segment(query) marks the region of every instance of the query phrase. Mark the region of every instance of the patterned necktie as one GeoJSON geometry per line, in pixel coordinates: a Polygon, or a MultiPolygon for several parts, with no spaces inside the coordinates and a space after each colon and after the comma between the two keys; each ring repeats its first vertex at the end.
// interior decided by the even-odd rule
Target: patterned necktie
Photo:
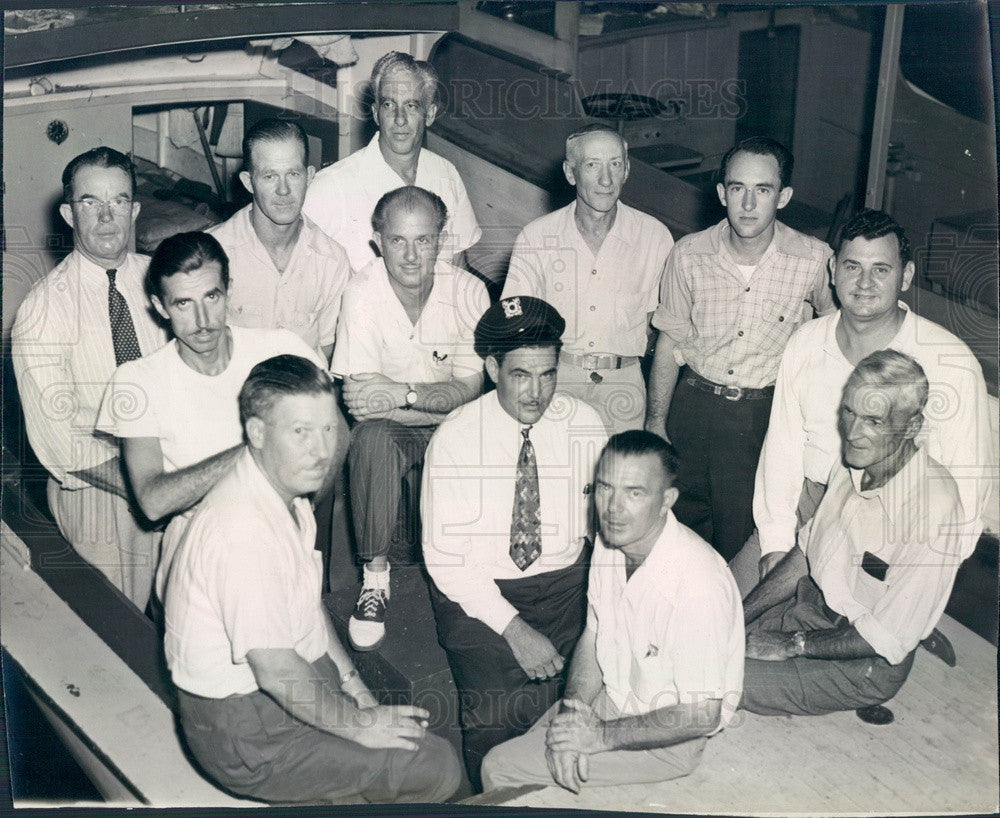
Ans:
{"type": "Polygon", "coordinates": [[[537,559],[541,552],[540,523],[540,496],[536,458],[533,446],[529,438],[530,426],[521,431],[523,441],[517,461],[515,491],[512,515],[510,556],[521,571],[525,570],[537,559]]]}
{"type": "Polygon", "coordinates": [[[115,281],[117,268],[106,270],[109,280],[108,303],[111,332],[117,365],[142,357],[130,311],[127,303],[124,297],[116,287],[115,281]]]}

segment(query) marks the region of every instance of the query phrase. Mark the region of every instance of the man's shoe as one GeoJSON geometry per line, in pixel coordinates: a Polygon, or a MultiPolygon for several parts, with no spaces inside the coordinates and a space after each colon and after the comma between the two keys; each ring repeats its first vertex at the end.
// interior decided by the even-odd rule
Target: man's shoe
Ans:
{"type": "Polygon", "coordinates": [[[385,638],[385,614],[390,595],[389,580],[390,573],[388,569],[382,572],[371,571],[365,565],[363,584],[353,613],[348,623],[348,635],[351,646],[358,651],[372,651],[379,647],[385,638]]]}
{"type": "Polygon", "coordinates": [[[951,667],[957,666],[957,657],[949,639],[941,632],[936,627],[929,636],[920,643],[927,651],[939,658],[951,667]]]}

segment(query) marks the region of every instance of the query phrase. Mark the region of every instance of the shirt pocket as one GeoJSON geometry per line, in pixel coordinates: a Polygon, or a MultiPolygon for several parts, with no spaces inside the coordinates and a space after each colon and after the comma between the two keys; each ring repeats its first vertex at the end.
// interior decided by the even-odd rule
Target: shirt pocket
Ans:
{"type": "Polygon", "coordinates": [[[264,315],[264,311],[262,307],[255,305],[237,305],[230,302],[227,308],[227,316],[230,322],[237,326],[248,328],[265,328],[264,315]]]}
{"type": "Polygon", "coordinates": [[[300,330],[315,325],[319,315],[319,310],[312,310],[306,311],[300,310],[296,310],[291,313],[289,324],[289,328],[293,328],[300,330]]]}
{"type": "Polygon", "coordinates": [[[646,295],[642,293],[630,292],[620,292],[615,294],[615,323],[624,331],[630,331],[640,329],[645,329],[647,322],[646,295]]]}
{"type": "Polygon", "coordinates": [[[764,320],[779,327],[783,326],[789,330],[803,320],[804,314],[804,301],[797,296],[780,299],[766,299],[764,307],[764,320]]]}

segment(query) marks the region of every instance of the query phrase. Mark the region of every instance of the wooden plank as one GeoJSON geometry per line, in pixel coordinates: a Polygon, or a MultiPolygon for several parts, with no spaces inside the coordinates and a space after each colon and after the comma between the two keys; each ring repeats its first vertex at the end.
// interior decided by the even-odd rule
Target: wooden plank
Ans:
{"type": "Polygon", "coordinates": [[[110,772],[125,790],[134,794],[136,802],[159,806],[257,806],[256,802],[238,800],[217,789],[192,767],[178,738],[174,715],[155,693],[65,604],[31,568],[27,547],[5,523],[0,523],[0,614],[3,646],[24,671],[35,696],[41,694],[44,704],[78,737],[104,769],[91,775],[96,779],[110,772]]]}
{"type": "Polygon", "coordinates": [[[762,717],[740,711],[734,724],[708,742],[700,767],[687,778],[658,784],[587,788],[579,797],[555,786],[510,794],[490,801],[508,806],[546,808],[576,808],[748,815],[996,812],[1000,801],[997,753],[996,648],[947,616],[939,626],[952,642],[958,656],[958,668],[950,668],[926,651],[919,651],[907,683],[889,705],[897,718],[888,726],[863,724],[852,711],[819,717],[762,717]]]}

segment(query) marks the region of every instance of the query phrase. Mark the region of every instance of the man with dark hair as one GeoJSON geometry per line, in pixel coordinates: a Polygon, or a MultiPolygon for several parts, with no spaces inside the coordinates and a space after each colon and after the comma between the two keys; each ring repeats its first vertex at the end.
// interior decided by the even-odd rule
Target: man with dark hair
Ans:
{"type": "Polygon", "coordinates": [[[609,432],[642,427],[645,406],[645,388],[640,363],[649,345],[649,320],[656,305],[661,273],[674,240],[666,227],[656,219],[618,201],[629,172],[628,145],[616,131],[604,124],[591,124],[568,136],[563,172],[576,191],[575,202],[528,224],[516,239],[502,297],[529,294],[549,301],[568,322],[559,364],[560,389],[590,403],[599,412],[609,432]]]}
{"type": "Polygon", "coordinates": [[[953,471],[964,508],[960,548],[963,558],[971,554],[983,529],[982,517],[996,479],[996,457],[985,384],[980,365],[964,343],[938,325],[911,312],[898,297],[909,288],[915,271],[905,234],[897,222],[881,211],[865,210],[845,223],[829,268],[841,307],[839,312],[807,324],[791,338],[781,359],[768,431],[757,470],[753,506],[757,530],[732,565],[744,596],[794,546],[797,529],[810,519],[826,487],[827,477],[840,455],[841,442],[837,433],[837,408],[843,386],[855,365],[869,354],[890,347],[919,361],[930,383],[934,411],[927,415],[918,442],[932,458],[953,471]]]}
{"type": "Polygon", "coordinates": [[[806,715],[869,707],[891,699],[906,680],[918,642],[931,633],[947,602],[962,555],[962,504],[956,484],[946,469],[915,443],[928,395],[928,380],[913,357],[885,348],[862,359],[847,379],[836,414],[842,461],[833,464],[821,502],[794,545],[743,602],[747,629],[747,656],[742,707],[764,715],[806,715]]]}
{"type": "Polygon", "coordinates": [[[403,52],[392,51],[381,57],[375,65],[371,76],[372,116],[379,129],[368,145],[318,173],[306,196],[304,211],[321,229],[346,249],[353,270],[360,271],[375,258],[368,221],[376,203],[384,194],[403,185],[418,186],[433,192],[444,201],[450,216],[441,237],[444,257],[458,266],[464,266],[464,251],[479,241],[481,233],[462,179],[451,162],[422,147],[424,133],[438,115],[437,88],[439,80],[432,66],[403,52]]]}
{"type": "Polygon", "coordinates": [[[674,482],[678,463],[671,446],[653,433],[635,430],[611,436],[596,469],[595,501],[601,529],[589,573],[587,625],[574,651],[563,697],[524,735],[493,749],[484,760],[483,778],[486,789],[530,783],[557,784],[579,793],[580,787],[663,781],[689,774],[698,764],[707,739],[730,722],[740,697],[744,653],[743,620],[737,588],[724,561],[701,538],[675,520],[671,510],[679,494],[674,482]]]}
{"type": "Polygon", "coordinates": [[[484,285],[469,273],[439,258],[447,210],[438,195],[411,185],[386,193],[375,206],[372,225],[381,256],[352,278],[345,291],[331,370],[344,377],[343,398],[355,421],[349,450],[350,499],[359,555],[364,563],[362,588],[348,627],[350,642],[358,650],[375,650],[385,637],[385,614],[391,593],[389,554],[403,494],[403,482],[409,471],[420,464],[432,432],[451,410],[478,396],[483,388],[482,365],[473,348],[472,330],[490,302],[484,285]]]}
{"type": "Polygon", "coordinates": [[[432,437],[425,460],[422,490],[423,554],[433,584],[431,592],[440,643],[445,649],[459,693],[465,762],[472,783],[478,787],[481,761],[491,747],[526,731],[562,694],[564,666],[584,625],[586,564],[589,551],[589,510],[593,468],[607,435],[595,409],[568,395],[556,392],[558,354],[566,322],[548,303],[529,296],[505,298],[488,309],[475,328],[475,347],[497,389],[449,414],[432,437]]]}
{"type": "Polygon", "coordinates": [[[753,530],[752,502],[754,473],[767,425],[780,356],[794,329],[815,312],[822,315],[835,309],[824,269],[831,250],[822,242],[778,223],[775,214],[791,200],[792,155],[775,140],[756,137],[742,141],[726,154],[718,194],[728,217],[712,228],[685,237],[675,245],[665,268],[658,307],[651,324],[659,330],[651,375],[646,414],[646,429],[668,437],[678,451],[680,497],[674,509],[677,518],[711,543],[728,561],[739,551],[753,530]]]}
{"type": "MultiPolygon", "coordinates": [[[[232,466],[243,448],[236,398],[247,374],[256,364],[276,354],[300,355],[323,367],[326,363],[300,339],[288,330],[250,329],[227,324],[229,260],[218,242],[206,232],[179,233],[163,241],[153,255],[147,275],[147,287],[153,308],[170,326],[174,338],[154,354],[121,365],[112,378],[101,406],[96,428],[121,440],[123,458],[139,505],[151,520],[170,519],[163,541],[163,552],[156,578],[157,595],[162,600],[173,553],[190,516],[189,511],[232,466]]],[[[341,415],[342,436],[346,438],[346,424],[341,415]]],[[[342,463],[345,452],[342,443],[338,463],[342,463]]]]}
{"type": "Polygon", "coordinates": [[[238,396],[246,442],[233,468],[209,492],[192,519],[179,551],[166,599],[165,654],[178,694],[181,725],[194,757],[211,778],[233,793],[272,802],[309,804],[360,801],[442,801],[458,787],[460,775],[456,753],[447,742],[426,732],[428,711],[412,706],[378,706],[337,638],[320,600],[321,560],[314,548],[316,524],[307,497],[320,489],[334,462],[338,421],[335,391],[328,375],[310,361],[289,354],[263,361],[252,369],[238,396]]]}
{"type": "Polygon", "coordinates": [[[149,259],[129,252],[139,205],[134,199],[134,168],[129,157],[109,147],[99,147],[75,157],[66,167],[62,179],[65,200],[58,210],[73,231],[74,251],[32,287],[19,308],[12,328],[11,353],[30,444],[50,476],[47,490],[49,507],[62,534],[82,558],[96,567],[141,610],[146,607],[159,537],[131,507],[116,444],[94,430],[102,394],[117,364],[155,351],[167,338],[149,314],[143,292],[143,278],[149,259]]]}
{"type": "Polygon", "coordinates": [[[210,229],[229,257],[234,273],[228,301],[229,319],[233,325],[253,328],[290,329],[329,361],[333,346],[342,295],[351,271],[345,251],[301,212],[307,189],[315,173],[313,166],[308,166],[308,144],[304,129],[296,122],[279,119],[264,119],[252,126],[243,141],[244,170],[238,176],[254,200],[227,221],[210,229]]]}

